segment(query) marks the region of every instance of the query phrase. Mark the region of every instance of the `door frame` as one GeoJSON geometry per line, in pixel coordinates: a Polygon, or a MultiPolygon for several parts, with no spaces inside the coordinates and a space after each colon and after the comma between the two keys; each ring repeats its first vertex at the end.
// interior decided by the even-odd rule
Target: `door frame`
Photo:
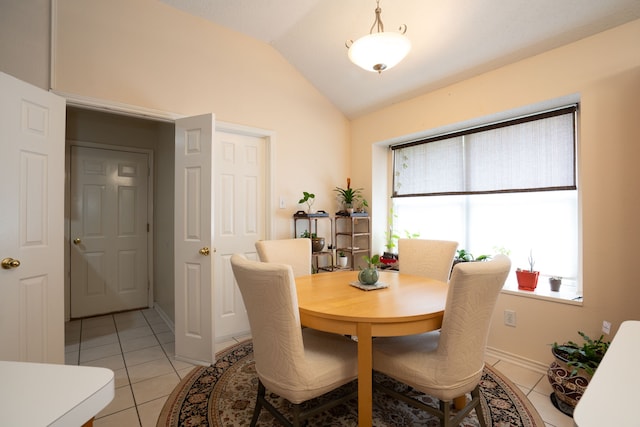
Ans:
{"type": "Polygon", "coordinates": [[[71,266],[70,245],[71,239],[70,235],[71,221],[71,188],[72,184],[71,177],[71,146],[108,150],[146,154],[149,161],[149,178],[147,184],[147,222],[149,225],[149,230],[147,234],[147,268],[148,280],[147,303],[150,308],[153,304],[153,296],[154,278],[153,274],[154,244],[153,236],[154,224],[154,213],[153,209],[154,205],[154,196],[155,192],[153,176],[154,172],[154,163],[153,150],[149,149],[90,142],[78,140],[65,139],[65,174],[66,178],[65,193],[65,202],[64,206],[65,212],[64,238],[65,244],[64,250],[65,268],[64,282],[65,294],[65,321],[70,321],[70,312],[71,290],[70,286],[71,266]]]}
{"type": "MultiPolygon", "coordinates": [[[[275,234],[275,228],[274,219],[277,206],[274,189],[274,179],[276,144],[276,135],[275,131],[216,120],[214,130],[263,138],[265,142],[265,158],[266,162],[265,169],[266,180],[265,187],[265,239],[271,239],[275,234]]],[[[67,106],[93,110],[111,114],[119,114],[144,119],[172,123],[177,119],[191,115],[180,114],[122,103],[78,95],[61,91],[52,90],[50,91],[66,99],[67,106]]],[[[66,267],[65,282],[65,319],[69,320],[70,295],[69,290],[69,245],[65,244],[65,263],[66,267]]],[[[168,324],[174,332],[174,324],[163,311],[159,310],[159,314],[168,324]]],[[[65,242],[69,243],[69,222],[65,221],[65,242]]],[[[149,298],[153,305],[153,277],[151,273],[150,278],[151,282],[149,298]]],[[[69,158],[65,152],[65,171],[69,171],[70,165],[66,165],[69,158]]],[[[149,262],[149,268],[153,271],[153,262],[149,262]]],[[[70,194],[65,193],[66,200],[69,199],[70,194]]],[[[70,186],[66,185],[65,192],[69,190],[70,186]]],[[[69,211],[64,213],[69,219],[69,211]]],[[[68,209],[68,204],[65,204],[65,209],[68,209]]],[[[70,176],[67,174],[67,182],[70,176]]],[[[149,233],[151,238],[153,233],[149,233]]]]}

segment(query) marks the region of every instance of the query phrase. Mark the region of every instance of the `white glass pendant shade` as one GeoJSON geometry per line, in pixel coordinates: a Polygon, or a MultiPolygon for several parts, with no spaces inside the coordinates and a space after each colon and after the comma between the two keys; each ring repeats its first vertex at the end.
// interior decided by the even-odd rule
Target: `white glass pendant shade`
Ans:
{"type": "Polygon", "coordinates": [[[379,32],[366,35],[358,39],[349,47],[348,56],[353,63],[368,71],[375,72],[380,72],[390,69],[399,63],[408,53],[411,47],[410,40],[402,34],[394,32],[379,32]]]}

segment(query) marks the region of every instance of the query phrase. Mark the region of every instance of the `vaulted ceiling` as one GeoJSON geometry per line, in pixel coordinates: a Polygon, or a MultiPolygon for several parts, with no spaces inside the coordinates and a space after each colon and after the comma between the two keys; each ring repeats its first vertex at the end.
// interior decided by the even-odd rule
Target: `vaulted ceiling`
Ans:
{"type": "Polygon", "coordinates": [[[395,31],[403,24],[407,25],[407,34],[412,44],[412,49],[406,59],[394,68],[379,74],[362,70],[349,61],[345,41],[367,35],[375,18],[376,0],[161,0],[170,5],[270,44],[348,117],[352,118],[383,107],[540,53],[640,18],[640,0],[380,0],[385,31],[395,31]]]}

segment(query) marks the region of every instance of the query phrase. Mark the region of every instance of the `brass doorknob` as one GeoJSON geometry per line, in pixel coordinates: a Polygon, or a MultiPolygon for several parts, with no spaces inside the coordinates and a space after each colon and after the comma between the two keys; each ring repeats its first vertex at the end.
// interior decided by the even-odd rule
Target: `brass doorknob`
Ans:
{"type": "Polygon", "coordinates": [[[10,258],[5,258],[1,261],[1,265],[3,269],[9,269],[16,268],[20,266],[20,261],[16,259],[10,258]]]}
{"type": "Polygon", "coordinates": [[[73,241],[73,242],[75,245],[79,245],[81,243],[81,239],[79,238],[75,238],[73,241]]]}
{"type": "Polygon", "coordinates": [[[199,250],[199,253],[205,256],[208,256],[210,253],[210,249],[207,247],[203,247],[203,248],[199,250]]]}

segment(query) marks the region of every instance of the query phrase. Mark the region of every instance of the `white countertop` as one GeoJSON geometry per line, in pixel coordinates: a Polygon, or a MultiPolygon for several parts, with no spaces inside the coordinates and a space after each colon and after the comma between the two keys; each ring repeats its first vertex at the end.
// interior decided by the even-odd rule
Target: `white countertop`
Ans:
{"type": "Polygon", "coordinates": [[[635,367],[640,349],[640,321],[625,321],[621,325],[603,359],[577,405],[573,414],[575,424],[580,427],[625,426],[639,425],[637,410],[640,381],[640,371],[635,367]]]}
{"type": "Polygon", "coordinates": [[[114,373],[110,369],[90,367],[20,362],[0,361],[0,426],[82,426],[110,403],[114,396],[114,373]]]}

